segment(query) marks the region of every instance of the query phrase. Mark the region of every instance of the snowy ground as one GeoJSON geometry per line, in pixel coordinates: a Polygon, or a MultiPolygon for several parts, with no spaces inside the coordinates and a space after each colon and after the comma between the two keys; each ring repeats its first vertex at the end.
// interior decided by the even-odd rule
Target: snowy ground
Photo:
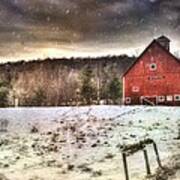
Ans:
{"type": "MultiPolygon", "coordinates": [[[[8,132],[1,132],[0,147],[0,173],[5,175],[10,180],[103,180],[124,180],[124,174],[120,148],[124,145],[133,144],[147,138],[151,138],[157,143],[163,164],[168,163],[172,156],[178,154],[180,141],[175,139],[178,135],[178,122],[180,122],[180,107],[152,107],[134,106],[130,107],[120,106],[93,106],[89,107],[70,107],[48,108],[16,108],[0,109],[0,121],[9,120],[8,132]],[[31,129],[35,130],[34,134],[31,129]]],[[[146,174],[142,150],[129,157],[128,160],[131,180],[138,180],[145,179],[146,174]]],[[[157,166],[152,146],[148,146],[147,148],[151,164],[151,169],[154,174],[157,166]]],[[[179,179],[179,174],[177,171],[176,176],[174,180],[179,179]]]]}

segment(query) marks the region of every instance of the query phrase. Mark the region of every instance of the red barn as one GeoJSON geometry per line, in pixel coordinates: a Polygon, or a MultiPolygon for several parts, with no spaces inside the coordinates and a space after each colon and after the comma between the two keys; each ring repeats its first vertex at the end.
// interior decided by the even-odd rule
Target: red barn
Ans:
{"type": "Polygon", "coordinates": [[[150,44],[128,70],[124,73],[123,78],[123,100],[125,105],[138,105],[142,104],[161,105],[180,105],[180,63],[179,59],[174,56],[170,53],[170,41],[166,36],[161,36],[160,38],[153,40],[150,44]]]}

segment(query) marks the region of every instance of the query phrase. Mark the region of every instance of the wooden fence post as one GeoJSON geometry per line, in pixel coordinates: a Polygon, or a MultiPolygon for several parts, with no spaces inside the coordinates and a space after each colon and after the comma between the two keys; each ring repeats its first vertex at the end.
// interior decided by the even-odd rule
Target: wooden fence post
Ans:
{"type": "Polygon", "coordinates": [[[160,159],[158,150],[157,146],[155,142],[153,142],[153,145],[156,156],[156,159],[159,166],[160,167],[162,168],[162,165],[160,159]]]}
{"type": "Polygon", "coordinates": [[[125,175],[126,180],[129,180],[128,168],[127,161],[126,153],[124,152],[122,152],[122,156],[124,169],[125,175]]]}
{"type": "Polygon", "coordinates": [[[150,165],[148,156],[147,151],[146,149],[143,149],[144,156],[146,168],[147,175],[151,175],[150,165]]]}

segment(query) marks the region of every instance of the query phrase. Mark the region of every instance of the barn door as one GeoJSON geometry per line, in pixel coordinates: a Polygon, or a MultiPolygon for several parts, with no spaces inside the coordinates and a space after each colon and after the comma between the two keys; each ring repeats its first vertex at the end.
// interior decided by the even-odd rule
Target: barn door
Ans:
{"type": "Polygon", "coordinates": [[[152,97],[148,97],[144,96],[146,97],[141,97],[141,104],[146,105],[151,105],[152,106],[157,105],[157,97],[156,96],[152,97]]]}

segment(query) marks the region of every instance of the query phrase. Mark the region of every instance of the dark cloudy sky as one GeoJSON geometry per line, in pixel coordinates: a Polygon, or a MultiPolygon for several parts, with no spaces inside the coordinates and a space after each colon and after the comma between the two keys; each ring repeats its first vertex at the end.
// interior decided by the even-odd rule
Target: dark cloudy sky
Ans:
{"type": "Polygon", "coordinates": [[[172,50],[176,52],[180,43],[180,1],[178,0],[0,0],[0,55],[1,61],[12,60],[42,58],[49,56],[59,57],[64,56],[68,57],[73,56],[97,56],[110,54],[133,53],[137,54],[154,38],[162,34],[167,35],[172,39],[172,50]]]}

